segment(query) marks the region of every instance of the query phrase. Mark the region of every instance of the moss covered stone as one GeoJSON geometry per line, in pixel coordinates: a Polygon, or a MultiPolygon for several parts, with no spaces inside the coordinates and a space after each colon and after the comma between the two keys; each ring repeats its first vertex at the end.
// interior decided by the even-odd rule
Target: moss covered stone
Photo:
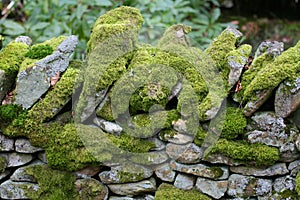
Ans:
{"type": "Polygon", "coordinates": [[[154,200],[187,200],[185,199],[194,200],[210,200],[212,199],[196,190],[192,190],[186,191],[179,189],[174,186],[169,184],[164,183],[162,184],[161,184],[155,194],[155,196],[154,200]]]}
{"type": "Polygon", "coordinates": [[[47,44],[43,45],[36,45],[31,47],[29,51],[25,54],[25,57],[28,57],[32,59],[40,59],[46,57],[48,55],[52,54],[53,50],[51,46],[47,44]]]}
{"type": "Polygon", "coordinates": [[[295,189],[299,196],[300,196],[300,173],[298,173],[296,179],[296,189],[295,189]]]}
{"type": "Polygon", "coordinates": [[[7,165],[7,161],[5,157],[0,156],[0,173],[4,172],[5,169],[7,165]]]}

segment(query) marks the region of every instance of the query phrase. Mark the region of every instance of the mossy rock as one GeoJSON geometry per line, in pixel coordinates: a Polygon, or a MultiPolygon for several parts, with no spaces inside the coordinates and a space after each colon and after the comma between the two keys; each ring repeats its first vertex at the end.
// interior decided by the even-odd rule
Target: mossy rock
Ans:
{"type": "Polygon", "coordinates": [[[0,173],[4,172],[5,169],[7,165],[7,161],[5,157],[0,156],[0,173]]]}
{"type": "Polygon", "coordinates": [[[296,189],[295,189],[299,196],[300,196],[300,173],[298,173],[296,177],[296,189]]]}
{"type": "Polygon", "coordinates": [[[48,55],[52,54],[53,50],[51,46],[47,44],[43,45],[38,45],[31,47],[29,51],[25,54],[25,57],[28,57],[32,59],[41,59],[47,56],[48,55]]]}
{"type": "Polygon", "coordinates": [[[164,183],[162,183],[158,188],[158,190],[156,191],[154,200],[187,200],[185,199],[194,200],[210,200],[212,199],[204,194],[203,194],[198,191],[193,189],[193,190],[186,191],[179,189],[172,185],[164,183]]]}

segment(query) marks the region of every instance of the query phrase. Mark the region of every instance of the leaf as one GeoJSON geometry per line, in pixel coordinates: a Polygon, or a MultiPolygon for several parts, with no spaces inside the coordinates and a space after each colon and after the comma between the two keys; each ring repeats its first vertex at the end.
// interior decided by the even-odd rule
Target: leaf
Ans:
{"type": "Polygon", "coordinates": [[[215,8],[212,12],[211,17],[211,23],[212,23],[216,22],[219,17],[220,17],[221,13],[220,9],[219,8],[215,8]]]}
{"type": "Polygon", "coordinates": [[[110,0],[95,0],[95,5],[100,6],[107,7],[112,6],[112,4],[110,0]]]}
{"type": "Polygon", "coordinates": [[[4,30],[4,34],[11,35],[20,35],[25,33],[25,28],[20,24],[11,20],[6,20],[3,22],[4,30]]]}
{"type": "Polygon", "coordinates": [[[39,23],[32,25],[34,26],[29,27],[30,31],[38,30],[46,28],[48,26],[49,26],[50,23],[48,22],[37,22],[39,23]]]}

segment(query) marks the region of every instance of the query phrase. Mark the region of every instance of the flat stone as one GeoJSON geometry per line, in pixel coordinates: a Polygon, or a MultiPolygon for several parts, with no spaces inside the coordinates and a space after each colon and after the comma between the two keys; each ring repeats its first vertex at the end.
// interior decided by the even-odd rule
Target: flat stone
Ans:
{"type": "Polygon", "coordinates": [[[228,180],[228,188],[227,193],[229,196],[236,197],[241,197],[246,198],[244,197],[259,196],[263,196],[269,194],[272,190],[272,180],[256,178],[252,176],[246,176],[235,174],[231,174],[228,180]]]}
{"type": "Polygon", "coordinates": [[[155,147],[150,149],[150,150],[155,151],[160,151],[164,149],[165,149],[166,146],[164,142],[157,138],[147,138],[146,140],[154,143],[155,145],[155,147]]]}
{"type": "Polygon", "coordinates": [[[15,167],[23,165],[29,163],[31,160],[32,162],[33,156],[30,154],[24,154],[13,152],[14,153],[9,153],[3,154],[5,153],[0,153],[0,156],[2,156],[6,158],[7,162],[7,167],[15,167]]]}
{"type": "Polygon", "coordinates": [[[10,178],[10,180],[20,182],[31,182],[36,183],[36,179],[31,175],[30,175],[25,171],[28,169],[32,167],[33,166],[40,165],[44,165],[46,164],[38,160],[34,162],[29,165],[22,167],[18,168],[12,175],[10,178]]]}
{"type": "Polygon", "coordinates": [[[23,139],[17,139],[15,142],[15,144],[16,152],[23,153],[34,153],[39,151],[43,151],[43,149],[41,148],[32,146],[29,140],[27,139],[21,138],[23,139]]]}
{"type": "Polygon", "coordinates": [[[180,189],[186,190],[190,190],[194,187],[195,181],[196,178],[194,176],[183,174],[178,174],[176,177],[174,184],[174,186],[180,189]]]}
{"type": "Polygon", "coordinates": [[[263,53],[267,53],[269,56],[276,57],[280,55],[284,50],[284,44],[283,42],[273,41],[263,41],[258,47],[255,53],[255,58],[263,54],[263,53]]]}
{"type": "Polygon", "coordinates": [[[248,103],[247,101],[246,106],[245,104],[244,108],[243,112],[246,117],[248,117],[255,113],[271,95],[272,94],[272,90],[270,88],[269,90],[265,90],[257,91],[254,97],[257,100],[252,101],[251,99],[248,103]]]}
{"type": "Polygon", "coordinates": [[[298,77],[291,81],[287,80],[280,84],[277,90],[276,91],[274,104],[275,110],[276,115],[281,117],[284,118],[288,117],[290,114],[298,109],[300,105],[300,77],[298,77]]]}
{"type": "Polygon", "coordinates": [[[300,160],[298,160],[291,162],[288,166],[288,170],[292,171],[290,173],[290,175],[296,177],[298,173],[299,171],[300,173],[300,160]]]}
{"type": "Polygon", "coordinates": [[[148,194],[146,195],[133,197],[123,196],[124,197],[112,196],[108,199],[110,200],[154,200],[154,196],[148,194]]]}
{"type": "Polygon", "coordinates": [[[237,166],[243,164],[243,163],[233,160],[233,159],[226,156],[222,154],[209,154],[209,155],[203,158],[203,160],[209,162],[213,164],[225,164],[231,166],[237,166]]]}
{"type": "Polygon", "coordinates": [[[14,149],[14,139],[11,139],[4,135],[0,133],[0,152],[3,151],[13,151],[14,149]]]}
{"type": "Polygon", "coordinates": [[[14,182],[10,180],[8,180],[0,185],[0,197],[3,199],[30,199],[29,196],[34,194],[35,193],[39,190],[39,186],[37,184],[25,182],[14,182]]]}
{"type": "Polygon", "coordinates": [[[155,151],[157,152],[139,153],[134,155],[130,157],[130,160],[135,163],[148,166],[154,167],[155,165],[159,165],[165,163],[169,158],[166,152],[164,151],[155,151]]]}
{"type": "Polygon", "coordinates": [[[79,198],[82,199],[84,199],[107,200],[109,192],[107,187],[100,182],[95,179],[91,178],[86,178],[84,179],[80,179],[76,180],[75,185],[76,189],[79,194],[79,198]]]}
{"type": "Polygon", "coordinates": [[[279,148],[280,157],[279,161],[286,162],[291,162],[296,160],[300,158],[300,155],[294,143],[293,142],[289,142],[284,144],[279,148]]]}
{"type": "Polygon", "coordinates": [[[216,199],[219,199],[224,196],[228,186],[228,182],[227,180],[221,181],[216,181],[199,177],[198,179],[197,177],[196,188],[196,189],[203,193],[208,195],[216,199]]]}
{"type": "Polygon", "coordinates": [[[88,178],[94,176],[100,172],[101,168],[102,167],[96,166],[90,166],[86,167],[80,170],[75,172],[76,177],[79,178],[88,178]]]}
{"type": "Polygon", "coordinates": [[[153,172],[152,170],[143,166],[127,162],[119,166],[111,167],[111,171],[104,171],[99,174],[100,179],[104,184],[121,183],[137,182],[148,178],[152,176],[153,172]]]}
{"type": "Polygon", "coordinates": [[[257,143],[262,143],[267,145],[270,146],[280,147],[281,146],[286,142],[288,135],[284,133],[277,135],[273,134],[272,132],[255,130],[244,134],[247,136],[247,140],[252,144],[257,143]]]}
{"type": "Polygon", "coordinates": [[[47,164],[48,163],[47,159],[46,154],[45,152],[39,152],[37,156],[38,156],[38,159],[47,164]]]}
{"type": "Polygon", "coordinates": [[[171,169],[169,163],[166,163],[164,164],[155,170],[155,175],[160,179],[163,181],[169,182],[173,182],[175,178],[176,172],[171,169]]]}
{"type": "Polygon", "coordinates": [[[222,167],[210,167],[206,165],[202,164],[185,165],[185,164],[178,163],[174,161],[171,161],[170,166],[173,170],[185,173],[207,178],[216,179],[224,179],[228,178],[229,174],[228,172],[228,168],[222,167]]]}
{"type": "Polygon", "coordinates": [[[278,192],[281,193],[279,192],[284,192],[286,190],[294,191],[294,190],[296,186],[295,178],[294,178],[290,176],[283,176],[285,177],[276,178],[273,185],[274,191],[278,192]]]}
{"type": "Polygon", "coordinates": [[[280,175],[284,175],[289,173],[289,171],[287,168],[285,163],[279,163],[272,166],[265,168],[246,167],[244,166],[230,167],[230,171],[244,175],[263,176],[271,176],[280,175]]]}
{"type": "Polygon", "coordinates": [[[120,135],[123,130],[122,127],[115,123],[104,120],[100,118],[95,118],[94,121],[94,123],[98,126],[104,131],[108,133],[114,134],[116,135],[120,135]]]}
{"type": "Polygon", "coordinates": [[[186,134],[178,133],[177,134],[170,136],[172,135],[165,134],[164,137],[165,140],[171,143],[178,144],[187,144],[193,142],[194,138],[191,136],[186,134]]]}
{"type": "Polygon", "coordinates": [[[178,162],[183,163],[196,163],[200,161],[203,155],[203,150],[199,147],[193,143],[188,144],[184,145],[180,145],[174,144],[169,143],[166,148],[166,152],[170,157],[171,158],[178,162]]]}
{"type": "Polygon", "coordinates": [[[137,195],[156,191],[156,182],[154,178],[150,178],[149,180],[145,180],[138,182],[132,183],[118,184],[108,185],[109,189],[114,193],[120,195],[137,195]]]}

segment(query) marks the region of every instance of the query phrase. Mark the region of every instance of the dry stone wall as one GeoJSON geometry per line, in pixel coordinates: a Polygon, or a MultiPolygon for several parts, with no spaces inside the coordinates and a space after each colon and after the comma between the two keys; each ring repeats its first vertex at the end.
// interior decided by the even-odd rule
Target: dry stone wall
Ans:
{"type": "Polygon", "coordinates": [[[282,42],[265,41],[254,51],[250,45],[238,43],[243,34],[229,26],[204,51],[191,46],[187,36],[191,28],[182,24],[172,26],[166,31],[155,47],[138,42],[138,32],[144,19],[136,8],[120,7],[105,14],[97,19],[93,28],[87,51],[87,62],[69,59],[77,44],[76,36],[62,36],[33,46],[30,37],[21,36],[0,50],[0,179],[0,199],[107,199],[112,200],[233,199],[298,199],[300,193],[300,42],[285,51],[282,42]]]}

